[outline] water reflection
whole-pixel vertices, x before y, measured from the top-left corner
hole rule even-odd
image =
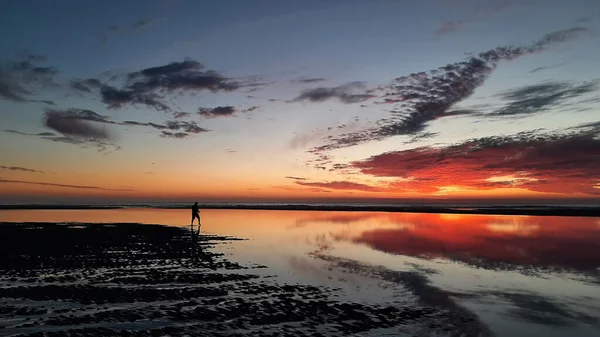
[[[597,336],[600,329],[600,218],[557,217],[356,212],[225,210],[202,210],[203,233],[242,237],[251,239],[220,248],[233,260],[244,263],[248,261],[267,265],[266,273],[274,273],[285,282],[323,284],[346,289],[353,300],[367,301],[392,300],[403,305],[418,303],[426,306],[441,307],[469,320],[464,327],[470,331],[486,332],[489,326],[495,335],[507,336],[533,334],[548,336],[560,336],[568,333],[580,336]],[[189,212],[184,210],[128,209],[124,210],[49,211],[0,211],[0,221],[81,222],[133,222],[163,224],[185,227],[189,226]]]
[[[357,231],[339,230],[330,235],[335,240],[363,244],[381,252],[427,258],[445,258],[487,268],[516,268],[523,267],[546,268],[557,268],[587,272],[596,272],[600,264],[600,226],[595,218],[469,215],[421,214],[380,214],[372,217],[357,215],[353,222],[357,224],[376,219],[383,226]],[[336,215],[328,219],[325,215],[314,219],[302,219],[303,222],[321,223],[325,222],[336,223],[340,220]],[[346,215],[344,224],[352,220]]]

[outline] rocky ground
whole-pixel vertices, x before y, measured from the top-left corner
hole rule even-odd
[[[0,226],[0,336],[245,336],[251,333],[256,336],[298,336],[459,335],[472,336],[486,334],[473,314],[463,313],[454,314],[436,304],[425,301],[416,306],[378,305],[344,301],[338,295],[341,289],[295,284],[280,284],[276,277],[262,276],[251,269],[265,266],[241,266],[212,251],[215,245],[226,243],[237,238],[203,235],[194,240],[186,229],[156,225],[129,224],[33,223],[15,224],[3,222]],[[348,269],[357,267],[346,262],[330,261],[334,265]],[[436,289],[420,287],[412,292]],[[408,278],[404,285],[418,282]],[[379,277],[395,277],[379,273]]]

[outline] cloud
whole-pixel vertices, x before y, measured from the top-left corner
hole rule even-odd
[[[169,121],[165,122],[166,129],[167,128],[171,130],[182,130],[188,133],[198,134],[199,133],[208,132],[209,130],[201,127],[196,124],[198,123],[191,121]]]
[[[381,191],[380,188],[364,184],[352,182],[344,181],[319,182],[314,182],[296,181],[295,183],[299,185],[311,187],[331,189],[338,190],[358,190],[363,191],[374,192]]]
[[[172,121],[167,121],[163,124],[159,124],[150,122],[127,121],[116,123],[120,125],[143,126],[150,127],[158,130],[167,130],[178,131],[182,130],[188,133],[196,134],[205,132],[209,132],[210,130],[200,127],[196,122],[190,121],[180,121],[170,120]],[[162,136],[169,137],[184,138],[188,134],[178,136],[169,132],[162,131]]]
[[[70,82],[70,87],[75,90],[78,91],[89,93],[94,89],[98,89],[102,87],[102,84],[100,80],[93,78],[88,78],[86,79],[72,79]]]
[[[110,38],[120,36],[124,36],[131,35],[142,32],[157,22],[162,20],[160,19],[141,19],[128,25],[111,25],[107,30],[100,38],[102,44],[106,44]]]
[[[174,118],[179,119],[177,118],[182,118],[189,117],[191,114],[187,112],[177,112],[175,113],[174,114]]]
[[[531,70],[529,73],[535,73],[544,70],[556,68],[560,67],[566,64],[565,62],[561,62],[561,63],[554,64],[546,66],[537,67]]]
[[[252,106],[248,108],[242,110],[242,112],[246,113],[248,112],[252,112],[257,110],[261,107],[257,106]]]
[[[28,133],[15,130],[10,130],[10,129],[8,130],[4,130],[4,132],[22,135],[32,136],[49,137],[55,136],[55,134],[50,132],[32,133]]]
[[[109,132],[104,128],[97,125],[93,122],[105,123],[109,122],[102,116],[92,111],[88,110],[72,109],[68,110],[47,110],[44,116],[44,125],[66,136],[70,137],[103,140],[107,140],[111,138]]]
[[[345,104],[359,103],[375,97],[368,91],[365,82],[352,82],[336,87],[321,87],[305,90],[298,96],[289,102],[311,101],[309,102],[323,102],[332,99],[336,99]]]
[[[15,171],[19,171],[35,173],[44,173],[44,171],[35,170],[27,168],[14,166],[0,166],[0,169]]]
[[[326,81],[326,79],[324,78],[309,78],[301,77],[291,81],[294,83],[301,83],[305,84],[321,82]]]
[[[301,177],[287,176],[284,178],[290,179],[304,181],[308,179]]]
[[[454,32],[465,26],[467,22],[463,20],[455,20],[457,21],[450,20],[452,21],[447,21],[442,23],[438,28],[436,31],[437,34],[446,34]]]
[[[171,108],[163,102],[163,98],[154,92],[147,92],[143,90],[122,89],[118,89],[112,86],[106,85],[102,85],[100,92],[103,104],[104,102],[108,107],[114,109],[120,108],[128,104],[136,106],[140,104],[154,108],[161,111],[167,111]]]
[[[361,173],[378,177],[395,177],[400,179],[393,185],[396,191],[411,191],[425,193],[441,192],[449,186],[465,189],[485,190],[501,187],[526,189],[538,192],[565,193],[582,193],[600,196],[600,190],[594,187],[600,182],[600,140],[593,131],[587,130],[579,133],[558,135],[544,135],[532,133],[524,133],[511,137],[490,137],[471,140],[460,144],[442,148],[424,147],[401,151],[389,152],[351,163],[351,167],[358,169]]]
[[[229,116],[233,116],[237,111],[235,107],[231,106],[217,106],[219,107],[211,108],[199,108],[197,113],[201,116],[208,118],[224,117]]]
[[[28,184],[35,185],[50,186],[67,188],[80,189],[91,189],[95,190],[114,191],[124,191],[122,192],[134,191],[131,189],[121,189],[107,188],[95,186],[77,185],[60,184],[43,182],[24,181],[18,180],[14,180],[0,179],[0,183],[5,183]]]
[[[0,65],[0,99],[16,102],[40,102],[48,104],[55,104],[51,101],[39,101],[30,98],[35,95],[36,89],[41,89],[56,86],[53,79],[58,72],[55,67],[45,67],[38,64],[46,59],[42,56],[30,54],[20,61],[10,61]]]
[[[588,82],[578,85],[574,85],[564,82],[551,82],[527,86],[511,90],[500,95],[503,99],[509,101],[507,105],[498,110],[490,114],[495,115],[500,115],[504,116],[529,114],[539,112],[555,106],[569,99],[576,98],[589,93],[596,91],[598,88],[597,82]]]
[[[137,21],[132,24],[132,29],[137,32],[141,32],[143,30],[147,28],[157,21],[156,19],[144,19]]]
[[[80,92],[93,92],[98,91],[103,102],[110,108],[115,109],[130,105],[134,106],[143,105],[162,111],[172,111],[167,101],[167,95],[179,95],[185,93],[195,93],[203,91],[214,92],[231,92],[248,87],[254,88],[270,84],[257,77],[250,77],[238,79],[228,78],[213,70],[207,69],[201,62],[187,58],[180,62],[172,62],[161,66],[151,67],[124,74],[124,81],[121,86],[115,86],[104,83],[99,84],[99,80],[95,79],[77,80],[72,80],[71,87]]]
[[[449,64],[427,72],[419,72],[397,78],[387,86],[382,87],[384,98],[396,102],[390,112],[391,117],[378,121],[379,127],[346,134],[330,139],[328,144],[312,149],[314,152],[323,151],[352,146],[366,142],[382,140],[396,135],[412,135],[422,132],[428,123],[437,118],[445,116],[451,110],[452,106],[472,95],[476,88],[480,87],[495,69],[500,61],[509,61],[522,56],[542,51],[554,44],[572,39],[587,30],[585,28],[577,27],[551,33],[528,45],[519,47],[500,47],[483,52],[473,56],[464,61]]]
[[[168,138],[172,138],[181,139],[185,138],[190,135],[188,133],[180,132],[174,132],[176,133],[166,131],[162,131],[161,134],[162,137]]]
[[[478,21],[484,21],[505,10],[516,2],[513,0],[498,0],[496,1],[492,1],[488,3],[483,7],[475,8],[471,15],[465,18],[457,20],[451,20],[443,22],[436,30],[436,34],[441,35],[453,33],[467,26],[468,25]]]
[[[70,144],[77,145],[81,147],[86,148],[90,146],[96,147],[98,151],[104,154],[108,154],[121,149],[121,147],[114,144],[96,139],[67,136],[57,135],[53,133],[49,132],[31,133],[23,132],[15,130],[3,130],[6,132],[26,136],[30,136],[37,137],[44,140],[49,140],[54,142]]]

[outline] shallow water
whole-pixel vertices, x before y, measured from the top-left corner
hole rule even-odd
[[[269,267],[254,272],[275,274],[281,282],[320,285],[342,289],[340,296],[366,303],[391,302],[407,305],[418,303],[476,316],[484,328],[499,336],[563,336],[570,333],[579,336],[599,336],[600,330],[600,218],[393,213],[354,212],[224,210],[202,210],[202,232],[248,238],[248,241],[236,241],[215,247],[227,254],[229,260],[244,263],[258,263]],[[0,211],[0,222],[132,222],[189,227],[190,213],[183,210],[153,209],[120,209],[116,210],[66,210]]]

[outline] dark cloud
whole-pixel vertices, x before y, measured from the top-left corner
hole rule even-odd
[[[71,87],[80,92],[94,92],[98,89],[102,100],[110,108],[120,108],[127,105],[144,105],[162,111],[172,111],[167,101],[166,95],[177,95],[185,93],[195,93],[203,91],[214,92],[230,92],[249,87],[254,88],[270,84],[257,77],[234,79],[226,77],[213,70],[208,69],[201,63],[192,59],[187,58],[180,62],[174,62],[164,65],[147,68],[125,74],[123,83],[121,87],[100,83],[98,79],[75,80],[71,83]]]
[[[109,39],[114,37],[131,35],[142,32],[146,29],[160,20],[161,19],[141,19],[128,25],[111,25],[105,33],[101,35],[100,40],[102,44],[106,44],[109,40]]]
[[[531,70],[529,73],[535,73],[544,70],[556,68],[560,67],[566,64],[567,63],[562,62],[562,63],[553,64],[551,65],[538,67]]]
[[[77,91],[85,92],[88,93],[92,92],[92,90],[101,88],[102,84],[100,80],[93,78],[89,78],[85,79],[75,79],[71,80],[70,85],[71,88]]]
[[[492,113],[494,115],[500,115],[504,116],[529,114],[539,112],[558,105],[566,100],[579,97],[586,94],[596,91],[598,89],[597,82],[589,82],[577,85],[573,85],[565,82],[552,82],[548,83],[538,84],[518,88],[502,94],[501,98],[509,102],[507,105]]]
[[[41,102],[32,98],[37,90],[53,86],[57,86],[53,79],[58,72],[55,67],[48,67],[40,66],[39,63],[45,61],[44,57],[37,55],[29,55],[19,61],[10,61],[0,65],[0,99],[16,102]],[[44,103],[54,104],[50,101],[40,101]]]
[[[299,78],[294,80],[291,82],[297,83],[301,83],[305,84],[321,82],[322,82],[327,80],[324,78],[309,78],[301,77]]]
[[[61,184],[42,182],[24,181],[18,180],[14,180],[0,179],[0,183],[6,183],[27,184],[49,186],[69,188],[80,189],[91,189],[95,190],[114,191],[124,191],[122,192],[134,191],[131,189],[117,189],[100,187],[96,186],[76,185]]]
[[[309,101],[312,102],[323,102],[332,99],[336,99],[345,104],[359,103],[375,97],[370,92],[364,82],[360,82],[352,82],[336,87],[321,87],[305,90],[298,96],[289,102]]]
[[[183,139],[190,135],[188,133],[180,132],[175,132],[162,131],[161,133],[161,137],[170,138]]]
[[[132,24],[132,28],[134,31],[139,32],[147,28],[157,21],[158,20],[152,19],[144,19],[137,21]]]
[[[259,109],[261,107],[257,106],[253,106],[242,110],[242,112],[247,113],[247,112],[251,112]]]
[[[65,136],[78,138],[102,140],[106,140],[111,138],[110,134],[106,128],[97,124],[98,123],[110,123],[106,118],[90,110],[72,109],[67,110],[48,110],[44,115],[44,125],[55,131],[60,133]]]
[[[217,106],[219,107],[211,108],[199,108],[198,110],[198,114],[204,117],[208,118],[212,118],[229,116],[233,116],[237,111],[235,107],[231,106]]]
[[[199,126],[198,126],[196,122],[188,121],[168,121],[164,123],[166,127],[167,128],[171,130],[182,130],[188,133],[196,134],[198,133],[206,132],[210,131],[206,129]]]
[[[296,181],[295,183],[299,185],[318,188],[322,188],[338,190],[356,190],[372,192],[380,191],[380,188],[364,184],[352,182],[344,181],[319,182],[314,182]]]
[[[109,108],[116,109],[128,104],[136,106],[137,105],[144,105],[163,111],[168,111],[170,108],[163,102],[163,98],[157,94],[152,92],[145,92],[142,90],[122,89],[118,89],[112,86],[106,85],[102,85],[100,92],[101,97],[103,102],[108,105]]]
[[[594,131],[586,130],[580,133],[559,135],[544,135],[533,133],[525,133],[510,137],[494,137],[482,138],[443,148],[424,147],[402,151],[390,152],[374,156],[366,160],[351,163],[352,167],[364,174],[380,177],[396,177],[401,178],[394,186],[399,191],[436,192],[445,186],[457,186],[462,188],[483,190],[499,187],[517,187],[539,192],[564,193],[582,193],[600,196],[600,140]]]
[[[307,180],[307,178],[299,177],[291,176],[287,176],[284,178],[290,179],[303,181]]]
[[[484,21],[488,19],[511,6],[516,1],[510,0],[495,0],[497,1],[486,2],[483,7],[475,8],[470,15],[462,19],[445,21],[436,29],[436,34],[440,35],[453,33],[472,23],[480,21]]]
[[[395,102],[394,107],[390,110],[391,117],[379,121],[379,127],[346,134],[333,138],[328,144],[315,148],[314,151],[322,151],[351,146],[370,141],[382,140],[397,135],[413,135],[423,131],[427,123],[448,113],[453,105],[471,96],[476,88],[482,85],[489,76],[496,68],[499,62],[512,60],[522,56],[542,51],[554,44],[574,38],[587,29],[577,27],[551,33],[530,45],[518,47],[500,47],[477,54],[463,61],[446,65],[428,72],[419,72],[397,78],[390,84],[382,88],[385,99]],[[322,96],[316,95],[318,99],[323,100],[331,97],[324,92]]]
[[[28,133],[15,130],[3,130],[6,132],[15,134],[31,136],[50,137],[55,136],[55,134],[50,132],[32,133]]]
[[[182,118],[189,117],[191,114],[187,112],[177,112],[175,113],[174,114],[174,118],[179,119],[177,118]]]
[[[44,125],[68,137],[102,140],[107,140],[111,138],[108,130],[104,127],[97,125],[97,123],[108,123],[105,117],[89,110],[73,109],[67,110],[48,110],[44,116]]]
[[[211,131],[201,127],[195,122],[191,121],[177,121],[174,120],[170,121],[166,121],[165,124],[160,124],[149,122],[125,121],[116,124],[124,125],[139,126],[144,126],[153,128],[158,130],[167,130],[178,131],[182,130],[188,133],[196,134]],[[166,137],[183,138],[189,134],[176,136],[176,135],[169,132],[162,131],[162,135]]]
[[[44,171],[35,170],[27,168],[14,166],[0,166],[0,169],[15,171],[29,172],[34,173],[44,173]]]

